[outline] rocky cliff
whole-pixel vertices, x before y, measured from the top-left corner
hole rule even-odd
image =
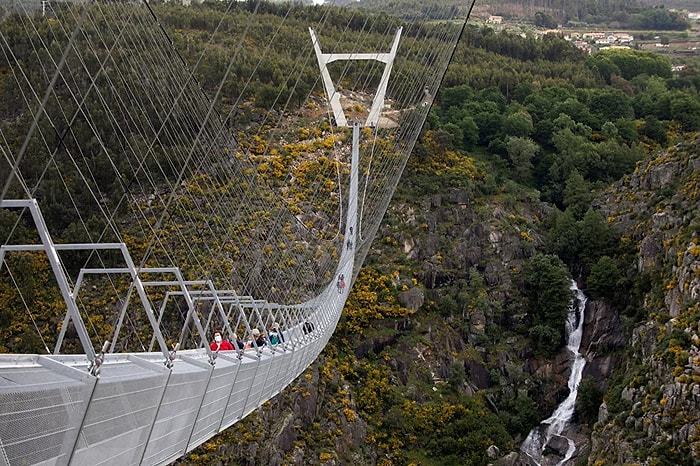
[[[637,314],[647,316],[625,335],[628,345],[627,357],[611,381],[592,435],[592,449],[588,464],[697,464],[700,460],[700,306],[700,166],[699,138],[695,138],[672,148],[638,167],[635,173],[609,190],[601,200],[600,207],[605,210],[609,221],[625,232],[627,240],[637,248],[637,260],[633,266],[647,281],[643,302]]]

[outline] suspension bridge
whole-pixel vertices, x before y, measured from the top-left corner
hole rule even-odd
[[[190,48],[190,36],[160,17],[186,13],[188,8],[128,1],[46,2],[16,1],[4,4],[0,24],[2,54],[0,62],[0,175],[0,464],[168,464],[244,418],[291,383],[319,355],[335,330],[352,284],[374,238],[469,15],[450,6],[433,6],[423,18],[371,17],[350,9],[334,17],[334,6],[308,7],[306,14],[298,4],[266,8],[260,2],[223,4],[208,18],[210,30],[199,38],[201,49]],[[215,329],[237,345],[223,352],[210,342]],[[283,75],[271,74],[271,56],[286,65]],[[253,338],[268,331],[280,334],[278,341]],[[264,107],[255,105],[264,93],[268,99]]]

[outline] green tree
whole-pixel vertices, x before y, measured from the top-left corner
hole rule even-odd
[[[581,247],[580,228],[571,211],[562,212],[556,208],[548,220],[549,226],[546,238],[546,247],[547,251],[558,256],[571,268],[578,263]]]
[[[564,332],[571,296],[570,286],[571,278],[567,268],[558,256],[539,254],[531,259],[525,271],[525,293],[529,303],[529,314],[532,326],[529,332],[539,350],[550,353],[560,346],[563,341]]]
[[[590,376],[582,378],[579,384],[576,400],[576,409],[582,422],[587,423],[591,425],[597,421],[599,408],[603,400],[603,393],[598,386],[594,378]]]
[[[551,324],[555,327],[563,326],[568,310],[568,306],[571,299],[570,285],[571,277],[564,263],[557,256],[545,254],[537,254],[530,262],[526,276],[526,284],[527,294],[530,300],[530,308],[534,315],[536,323]]]
[[[558,25],[557,21],[552,17],[544,12],[539,11],[535,13],[535,26],[545,28],[552,29],[557,27]]]
[[[669,92],[666,83],[666,79],[656,76],[650,76],[643,74],[632,79],[635,94],[632,100],[632,104],[635,111],[635,115],[639,118],[651,115],[659,115],[661,110],[658,104],[662,101],[662,97]]]
[[[449,386],[454,392],[458,392],[463,386],[466,379],[466,371],[463,363],[457,362],[453,362],[450,366],[450,372],[448,380]]]
[[[520,394],[515,399],[511,398],[505,400],[501,412],[501,416],[503,423],[511,434],[515,435],[519,434],[525,437],[531,429],[539,423],[540,419],[536,403],[526,395]]]
[[[603,298],[613,302],[620,290],[620,286],[622,279],[622,274],[619,269],[616,260],[606,255],[601,257],[592,265],[591,270],[586,282],[586,291],[592,299],[598,299]]]
[[[588,135],[576,134],[580,132],[590,133],[590,129],[581,125],[576,125],[573,129],[565,128],[555,132],[552,137],[552,143],[558,151],[558,156],[548,170],[548,183],[551,189],[550,193],[551,199],[555,202],[563,204],[565,182],[575,169],[586,180],[592,179],[596,173],[600,173],[600,158],[596,146],[590,139]]]
[[[526,98],[534,92],[534,86],[529,82],[521,82],[516,85],[512,95],[513,100],[518,101],[516,102],[524,103]]]
[[[527,137],[533,132],[533,126],[532,119],[526,112],[517,112],[506,117],[505,117],[502,124],[503,132],[506,136]]]
[[[618,89],[606,89],[600,90],[592,91],[591,99],[589,104],[590,112],[600,119],[602,123],[622,118],[630,118],[634,117],[634,111],[632,106],[630,97]]]
[[[629,145],[635,143],[639,141],[639,135],[637,132],[636,123],[634,119],[630,118],[623,118],[612,122],[617,130],[617,135],[624,142]]]
[[[597,145],[596,149],[599,155],[600,163],[598,172],[594,173],[594,179],[608,181],[612,182],[619,179],[625,174],[633,171],[637,161],[642,159],[644,155],[644,151],[639,144],[630,145],[611,139]]]
[[[470,149],[479,142],[479,129],[474,120],[471,116],[465,116],[456,123],[462,131],[463,137],[464,146],[466,149]]]
[[[635,77],[642,74],[652,75],[667,78],[671,78],[671,62],[667,57],[651,51],[641,50],[606,48],[591,56],[591,66],[601,69],[610,69],[606,63],[611,63],[615,65],[619,71],[620,75],[628,81]]]
[[[464,139],[464,135],[461,128],[455,123],[450,122],[444,124],[441,129],[446,132],[452,135],[451,141],[449,147],[453,149],[456,148],[460,148]]]
[[[610,84],[614,75],[622,75],[619,66],[608,55],[600,55],[595,55],[595,58],[590,59],[590,64],[591,68],[596,70],[605,80],[609,84]]]
[[[562,345],[563,339],[563,332],[549,325],[540,324],[532,326],[528,330],[528,334],[535,348],[539,351],[547,355],[553,354]]]
[[[679,91],[673,91],[670,100],[670,111],[673,119],[679,123],[684,131],[696,131],[700,130],[700,101],[696,95],[694,96],[685,92]]]
[[[531,181],[533,166],[532,160],[538,153],[540,149],[539,145],[529,138],[519,137],[508,137],[506,140],[506,147],[508,155],[513,167],[513,179],[519,182],[527,184]]]
[[[570,97],[557,105],[553,113],[566,116],[571,119],[572,122],[587,125],[591,125],[594,121],[594,117],[592,116],[588,106],[581,102],[576,97]]]
[[[499,421],[498,417],[483,406],[479,406],[475,398],[453,406],[441,416],[431,418],[431,431],[439,435],[432,435],[426,445],[426,453],[441,464],[450,465],[475,465],[487,463],[486,451],[489,446],[494,444],[503,449],[513,443],[504,426]],[[419,436],[424,435],[424,431],[419,431]]]
[[[570,174],[565,183],[563,203],[566,208],[571,211],[572,216],[576,219],[582,218],[585,212],[589,209],[593,196],[590,185],[575,168]]]
[[[445,89],[441,92],[442,98],[441,105],[446,110],[452,107],[461,107],[466,102],[474,100],[474,90],[469,86],[465,84]]]
[[[473,117],[479,129],[480,143],[486,145],[500,135],[501,131],[503,116],[497,109],[493,111],[484,111],[477,114]]]
[[[608,224],[600,213],[594,209],[590,208],[585,214],[580,224],[581,252],[581,261],[588,271],[597,260],[604,255],[612,255],[617,248],[619,243],[619,233],[612,226]]]
[[[645,118],[639,130],[642,135],[661,144],[665,144],[667,141],[667,136],[668,122],[660,121],[655,115],[650,115]]]
[[[640,13],[633,15],[632,20],[632,25],[635,29],[658,30],[671,30],[684,31],[690,27],[690,23],[687,18],[677,11],[671,11],[661,7],[659,8],[652,8],[644,10]]]

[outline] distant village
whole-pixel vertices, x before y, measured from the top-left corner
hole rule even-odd
[[[574,31],[565,28],[559,29],[540,29],[535,32],[537,37],[550,33],[558,34],[566,40],[570,41],[578,48],[588,53],[592,53],[602,48],[630,48],[634,46],[647,49],[654,48],[662,51],[672,46],[659,36],[655,36],[652,41],[646,40],[635,45],[635,38],[632,34],[625,32],[592,31],[588,32]],[[504,18],[501,16],[488,14],[481,18],[485,23],[491,25],[505,27]],[[685,53],[700,54],[700,41],[674,45],[686,48]],[[700,12],[686,12],[689,20],[693,22],[700,22]],[[684,65],[674,66],[674,71],[679,71]]]

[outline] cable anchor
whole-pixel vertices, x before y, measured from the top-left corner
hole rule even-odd
[[[104,354],[108,349],[110,344],[110,340],[106,340],[103,344],[100,353],[96,355],[95,359],[91,361],[88,367],[88,370],[90,374],[96,377],[99,377],[100,370],[102,365],[104,361]]]
[[[166,367],[170,369],[173,365],[173,361],[175,360],[176,356],[176,354],[180,346],[180,342],[176,343],[172,351],[169,352],[168,357],[164,363]]]

